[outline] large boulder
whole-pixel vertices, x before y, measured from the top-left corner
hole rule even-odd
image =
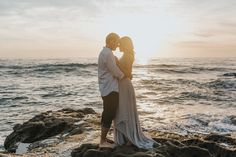
[[[37,115],[28,121],[22,124],[18,124],[14,126],[13,130],[14,130],[6,139],[4,143],[4,146],[7,151],[11,152],[15,152],[18,146],[18,143],[31,143],[49,138],[50,137],[60,134],[69,133],[75,134],[76,133],[82,133],[82,131],[75,123],[81,120],[85,115],[89,114],[93,114],[97,113],[92,109],[90,108],[78,109],[80,110],[75,110],[68,108],[56,111],[48,111]]]

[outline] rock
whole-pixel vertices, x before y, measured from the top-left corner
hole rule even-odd
[[[220,143],[208,141],[204,141],[200,139],[189,139],[191,140],[184,141],[182,142],[186,144],[187,145],[194,146],[208,150],[213,157],[231,157],[236,156],[236,149],[232,149],[232,150],[228,148],[221,146]]]
[[[0,157],[10,157],[8,155],[0,153]]]
[[[80,110],[82,109],[76,110],[79,112],[83,112],[85,114],[96,114],[96,112],[91,108],[83,108],[85,109]]]
[[[235,139],[222,135],[218,135],[214,134],[208,135],[204,137],[195,138],[197,137],[191,137],[168,135],[167,134],[164,135],[168,137],[171,136],[171,138],[162,137],[158,137],[152,138],[156,141],[161,144],[156,146],[151,150],[146,150],[138,148],[134,146],[118,146],[113,149],[99,149],[98,144],[83,144],[79,147],[73,150],[71,154],[72,157],[130,157],[149,157],[153,156],[158,157],[236,157],[236,150]],[[222,142],[230,144],[232,148],[225,147],[220,145]]]
[[[230,72],[232,73],[226,73],[222,75],[224,76],[232,76],[236,77],[236,73]]]
[[[96,113],[93,109],[89,108],[79,109],[81,110],[75,110],[67,108],[68,109],[64,109],[56,111],[42,113],[38,115],[37,115],[28,121],[22,124],[18,124],[14,126],[13,130],[14,130],[6,139],[4,143],[4,147],[7,151],[11,152],[15,152],[17,148],[17,143],[30,143],[46,139],[55,135],[67,133],[78,134],[83,132],[83,129],[77,128],[79,127],[73,124],[77,122],[87,114],[92,114]]]
[[[209,134],[211,135],[207,135],[204,139],[204,140],[211,141],[219,143],[223,143],[236,146],[236,140],[228,136],[216,134]]]
[[[69,132],[70,134],[68,135],[72,135],[79,134],[83,133],[84,130],[85,129],[80,127],[81,128],[76,127],[78,128],[75,128]]]
[[[13,131],[6,139],[4,145],[5,149],[11,152],[15,152],[20,142],[23,146],[29,150],[26,154],[30,153],[34,156],[39,156],[37,153],[41,154],[46,153],[51,153],[52,156],[64,155],[58,153],[58,148],[64,147],[68,146],[71,140],[73,144],[85,139],[86,139],[86,142],[99,138],[97,132],[100,127],[100,117],[93,109],[89,108],[75,110],[68,108],[56,111],[48,111],[37,115],[23,124],[18,124],[14,126]],[[152,130],[147,130],[153,139],[158,142],[152,150],[147,150],[135,147],[136,146],[118,146],[113,149],[106,148],[100,149],[97,144],[89,143],[83,144],[79,146],[71,151],[71,148],[65,148],[69,150],[65,156],[69,156],[70,152],[72,157],[154,157],[152,156],[159,157],[236,157],[236,139],[229,135],[210,134],[206,135],[200,134],[193,134],[189,133],[186,135],[182,135],[169,132],[164,132]],[[86,136],[90,130],[94,132],[94,136]],[[53,148],[53,145],[58,145]]]
[[[114,149],[106,148],[99,149],[98,144],[83,144],[78,148],[74,149],[71,154],[72,157],[126,157],[130,155],[130,157],[151,157],[150,151],[149,154],[147,150],[140,149],[136,147],[132,146],[119,146]]]

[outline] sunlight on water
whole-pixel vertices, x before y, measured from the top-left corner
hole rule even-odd
[[[139,65],[147,65],[150,61],[151,60],[149,56],[144,56],[140,57],[135,57],[139,59],[134,60],[136,61],[134,62]]]

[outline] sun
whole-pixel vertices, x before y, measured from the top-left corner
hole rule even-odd
[[[122,36],[130,36],[133,41],[135,49],[136,56],[136,60],[143,64],[148,63],[148,60],[163,53],[163,49],[167,46],[170,38],[181,32],[181,26],[182,22],[175,16],[168,15],[164,12],[160,12],[156,11],[158,12],[148,14],[142,13],[131,14],[123,13],[118,13],[112,16],[106,16],[104,24],[104,31],[107,33],[111,32],[115,32]]]

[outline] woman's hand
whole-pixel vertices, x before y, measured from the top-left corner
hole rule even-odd
[[[130,79],[131,81],[133,77],[133,74],[131,74]]]
[[[119,65],[119,60],[115,55],[115,60],[117,65]]]

